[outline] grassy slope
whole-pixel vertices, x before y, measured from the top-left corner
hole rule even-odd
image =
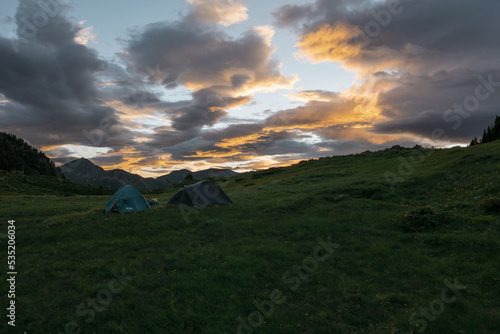
[[[500,193],[500,141],[469,148],[434,151],[391,191],[384,177],[386,171],[397,173],[400,162],[398,152],[380,152],[306,162],[287,168],[244,174],[219,182],[236,204],[231,206],[184,210],[164,205],[176,188],[157,195],[161,205],[148,212],[120,215],[105,215],[95,210],[104,206],[110,196],[5,196],[0,198],[0,213],[6,233],[6,219],[17,220],[17,328],[32,333],[64,333],[66,323],[75,322],[83,333],[236,333],[239,316],[247,321],[250,314],[258,310],[253,302],[269,301],[272,290],[279,289],[284,295],[262,325],[253,329],[254,333],[409,333],[424,329],[426,333],[497,333],[500,316],[500,214],[486,212],[478,205],[486,197]],[[428,205],[452,217],[447,225],[418,233],[404,233],[400,227],[404,212]],[[318,245],[317,238],[328,239],[340,246],[310,273],[286,274],[286,278],[297,277],[296,281],[283,281],[282,275],[311,256]],[[107,292],[115,270],[123,269],[133,278],[122,291],[111,295]],[[451,304],[439,302],[445,282],[456,280],[465,287]],[[97,307],[106,307],[91,318],[88,303],[97,298]],[[420,313],[431,304],[436,315]],[[6,243],[3,234],[1,253],[5,259]],[[7,291],[6,282],[2,279],[1,290]],[[410,151],[401,155],[409,159]],[[81,302],[80,315],[76,311]]]
[[[112,190],[105,189],[94,187],[89,187],[74,183],[68,180],[51,176],[41,175],[27,175],[8,173],[0,169],[0,194],[5,195],[15,195],[19,194],[28,195],[57,195],[68,196],[76,194],[84,195],[99,194],[113,194]]]

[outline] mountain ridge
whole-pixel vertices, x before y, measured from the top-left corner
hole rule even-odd
[[[96,165],[89,160],[84,158],[80,158],[67,163],[59,167],[67,179],[73,182],[88,186],[94,186],[115,189],[127,184],[131,185],[142,191],[150,191],[167,187],[183,182],[190,173],[194,180],[199,180],[209,178],[233,176],[239,174],[229,169],[219,169],[213,168],[195,172],[190,171],[186,169],[176,170],[164,175],[155,178],[149,177],[145,178],[137,174],[132,173],[119,169],[115,169],[106,171],[101,167]]]

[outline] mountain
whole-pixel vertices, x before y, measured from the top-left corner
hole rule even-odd
[[[31,146],[22,139],[18,138],[14,135],[3,132],[0,132],[0,169],[12,173],[16,173],[30,175],[43,175],[64,178],[63,174],[60,169],[56,167],[54,163],[42,152]]]
[[[154,189],[154,179],[150,178],[145,179],[138,175],[134,174],[118,169],[107,171],[100,167],[95,165],[90,161],[84,158],[79,158],[81,159],[74,160],[60,167],[63,173],[70,181],[84,185],[91,186],[100,186],[106,188],[117,189],[125,184],[129,184],[141,190],[149,190]]]
[[[149,191],[162,188],[183,182],[190,174],[194,180],[199,180],[209,178],[235,176],[237,173],[228,169],[209,169],[196,172],[192,172],[186,169],[174,171],[166,175],[161,176],[157,178],[144,178],[139,175],[130,173],[120,169],[116,169],[107,171],[100,167],[95,165],[90,161],[84,158],[80,158],[61,166],[60,168],[64,174],[70,181],[84,185],[97,186],[106,188],[117,189],[126,184],[131,185],[142,191]]]

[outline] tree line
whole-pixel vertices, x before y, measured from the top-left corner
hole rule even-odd
[[[498,139],[500,139],[500,116],[496,116],[495,121],[493,125],[489,125],[486,129],[483,130],[483,134],[481,138],[474,137],[471,142],[469,146],[472,146],[484,143],[486,143],[494,141]]]
[[[0,132],[0,170],[4,170],[8,172],[16,172],[31,175],[44,175],[60,177],[64,177],[62,173],[48,157],[44,153],[29,145],[22,139],[18,138],[14,135],[3,132]]]

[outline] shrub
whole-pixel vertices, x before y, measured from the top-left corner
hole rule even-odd
[[[446,213],[438,211],[429,205],[429,206],[422,207],[414,209],[408,211],[403,215],[403,219],[400,225],[404,232],[418,232],[428,230],[435,230],[441,227],[446,224],[450,222],[450,216]]]
[[[499,212],[500,210],[500,198],[494,197],[490,197],[492,198],[487,198],[483,200],[480,204],[481,207],[487,212]]]

